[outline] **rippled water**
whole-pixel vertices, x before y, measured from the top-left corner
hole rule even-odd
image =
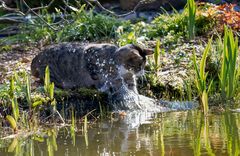
[[[81,131],[81,125],[78,125],[78,132],[74,133],[71,133],[70,128],[63,128],[58,131],[53,129],[51,130],[46,130],[45,135],[32,136],[28,138],[20,139],[16,138],[11,140],[0,140],[0,156],[16,155],[53,156],[70,156],[121,155],[151,156],[166,155],[180,155],[184,156],[201,155],[239,155],[240,153],[239,131],[240,121],[240,114],[231,112],[226,113],[212,114],[208,117],[204,118],[199,111],[186,111],[184,112],[169,112],[153,114],[144,112],[128,112],[126,117],[122,116],[106,119],[94,124],[89,125],[87,134]]]

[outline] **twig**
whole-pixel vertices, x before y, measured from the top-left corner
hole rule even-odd
[[[29,5],[24,1],[26,0],[22,0],[25,6],[35,15],[41,20],[43,21],[41,22],[43,22],[50,28],[55,31],[56,31],[58,30],[53,27],[46,21],[38,14],[33,10],[31,10],[33,9],[29,7]]]
[[[40,7],[32,8],[33,12],[34,11],[42,9],[46,9],[50,7],[54,2],[56,0],[52,0],[48,5]],[[25,13],[27,14],[31,11],[29,10]]]
[[[91,7],[93,8],[93,6],[88,0],[84,0],[85,2],[86,3]]]
[[[2,0],[0,0],[1,6],[0,4],[0,8],[4,8],[2,9],[13,12],[16,12],[22,15],[23,16],[25,16],[25,13],[21,12],[20,10],[16,8],[12,8],[8,7],[4,1]]]
[[[42,120],[45,121],[51,117],[56,113],[57,113],[57,114],[60,118],[63,124],[65,125],[66,124],[63,118],[60,113],[56,110],[53,110],[55,111],[44,119]]]
[[[65,122],[63,118],[60,113],[56,110],[55,112],[56,112],[62,121],[65,126]]]
[[[71,6],[64,0],[62,0],[65,5],[70,9],[76,12],[76,11],[80,10],[76,8],[72,6]]]
[[[80,120],[84,120],[82,119],[90,114],[93,114],[91,113],[97,110],[95,109],[93,109],[93,110],[84,115],[81,119],[80,117]]]

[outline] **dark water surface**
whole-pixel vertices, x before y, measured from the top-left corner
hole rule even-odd
[[[173,155],[176,156],[180,155],[184,156],[201,155],[240,155],[239,129],[240,123],[240,114],[231,112],[225,113],[211,114],[208,118],[204,118],[199,111],[186,111],[184,112],[168,112],[155,114],[134,112],[126,114],[128,116],[117,118],[104,120],[95,124],[89,125],[87,133],[85,133],[81,130],[81,126],[78,126],[79,131],[75,133],[68,128],[63,128],[59,130],[47,130],[44,135],[33,136],[23,139],[17,138],[10,140],[0,140],[0,156],[54,156],[93,156],[97,155],[106,156],[130,155],[143,156]]]

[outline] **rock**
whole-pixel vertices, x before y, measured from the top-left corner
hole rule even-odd
[[[127,10],[133,10],[140,1],[140,3],[137,9],[138,10],[142,11],[151,10],[159,10],[161,6],[165,8],[166,10],[170,10],[172,6],[177,9],[183,8],[185,5],[187,1],[188,0],[127,0],[129,1],[124,0],[120,0],[120,4],[122,9]]]

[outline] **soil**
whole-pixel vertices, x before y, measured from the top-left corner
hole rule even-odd
[[[15,44],[17,45],[6,46],[8,47],[4,46],[0,47],[0,84],[2,84],[8,80],[13,74],[15,72],[23,71],[24,70],[30,73],[30,67],[32,59],[40,52],[40,49],[33,45],[30,46],[25,44]]]

